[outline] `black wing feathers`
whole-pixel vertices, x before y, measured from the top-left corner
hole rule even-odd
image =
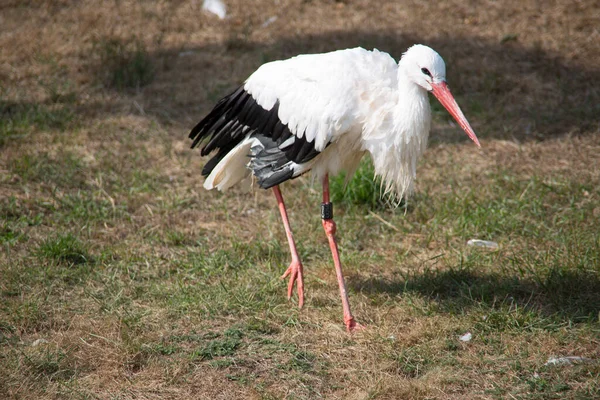
[[[289,161],[299,164],[308,162],[320,153],[314,147],[314,141],[309,142],[305,139],[305,135],[301,138],[296,137],[282,149],[282,144],[293,136],[287,126],[280,121],[278,115],[279,103],[275,104],[271,110],[266,110],[259,105],[250,94],[245,91],[243,85],[219,101],[210,113],[191,130],[189,137],[193,140],[192,149],[202,142],[206,142],[201,151],[202,156],[207,155],[213,151],[218,150],[217,154],[210,159],[202,170],[202,175],[207,176],[225,156],[249,134],[259,140],[262,146],[255,146],[251,151],[250,167],[258,178],[260,186],[264,188],[271,187],[292,178],[294,171]]]
[[[221,119],[221,118],[231,106],[231,103],[235,102],[244,93],[243,87],[239,87],[238,89],[229,95],[221,99],[215,106],[212,111],[193,128],[189,134],[189,138],[194,140],[192,144],[192,148],[196,147],[208,134],[210,129],[214,127],[215,122]]]

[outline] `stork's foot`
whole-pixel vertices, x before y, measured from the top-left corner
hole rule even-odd
[[[288,300],[291,299],[294,286],[296,284],[297,288],[298,300],[298,307],[301,308],[303,307],[304,299],[303,269],[302,263],[298,260],[292,260],[291,264],[286,271],[282,276],[281,279],[285,279],[289,274],[289,279],[287,291]]]
[[[366,327],[360,324],[351,316],[349,317],[345,316],[344,319],[345,324],[348,332],[350,333],[354,333],[366,329]]]

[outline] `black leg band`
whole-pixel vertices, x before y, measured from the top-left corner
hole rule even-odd
[[[328,220],[333,219],[333,204],[330,202],[326,203],[322,203],[321,206],[321,216],[323,220]]]

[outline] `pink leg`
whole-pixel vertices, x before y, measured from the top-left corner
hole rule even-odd
[[[334,262],[343,308],[344,321],[349,332],[353,332],[364,327],[356,322],[351,312],[344,279],[342,272],[338,249],[335,237],[336,229],[336,225],[333,219],[332,204],[330,203],[328,174],[323,178],[323,186],[322,223],[328,239]]]
[[[290,275],[287,294],[288,294],[288,299],[291,299],[294,285],[297,281],[298,307],[302,308],[304,302],[303,267],[299,257],[293,237],[283,199],[279,186],[273,187],[273,191],[277,199],[279,209],[284,225],[290,249],[292,260],[290,265],[281,278],[283,279]]]

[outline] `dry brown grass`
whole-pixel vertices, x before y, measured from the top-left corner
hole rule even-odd
[[[552,285],[546,274],[555,248],[578,249],[576,223],[582,224],[581,238],[593,237],[593,224],[600,218],[599,167],[600,63],[600,7],[593,2],[488,1],[470,4],[453,0],[437,4],[413,1],[226,1],[230,17],[223,22],[201,11],[201,1],[108,1],[5,1],[0,7],[0,117],[6,120],[27,114],[17,136],[0,140],[0,195],[4,227],[1,233],[22,234],[0,254],[0,297],[0,392],[15,398],[224,399],[240,398],[457,399],[580,397],[600,393],[598,364],[553,371],[542,367],[550,355],[581,355],[599,360],[598,318],[589,317],[597,300],[598,265],[583,266],[572,279],[592,301],[572,300],[581,310],[552,302]],[[371,329],[351,337],[342,330],[335,278],[331,270],[325,238],[319,235],[318,196],[303,177],[283,188],[307,270],[307,306],[301,313],[283,299],[284,285],[277,278],[287,260],[284,236],[270,193],[234,190],[226,194],[203,192],[199,172],[204,161],[187,147],[186,131],[225,93],[267,60],[360,45],[389,51],[395,58],[416,41],[436,48],[447,61],[450,84],[485,146],[482,152],[473,151],[440,111],[435,116],[432,145],[420,167],[417,196],[408,213],[340,207],[341,246],[356,315]],[[507,198],[527,199],[532,193],[543,197],[542,210],[513,211],[527,221],[534,219],[576,238],[562,241],[559,234],[497,230],[502,251],[489,255],[464,249],[464,235],[488,233],[484,228],[463,231],[451,199],[474,197],[472,203],[503,203],[500,187],[507,188]],[[112,87],[105,54],[111,41],[140,48],[154,68],[153,80],[147,85],[123,89]],[[66,231],[80,237],[93,260],[81,266],[66,266],[54,255],[40,255],[48,241]],[[198,354],[219,344],[237,346],[227,356],[202,359]],[[469,329],[477,334],[467,345],[455,339]],[[534,272],[519,269],[529,258],[537,260]],[[475,298],[467,298],[461,282],[471,282]],[[566,251],[559,259],[576,264],[578,255]],[[491,328],[481,321],[494,314],[498,319]],[[267,27],[262,24],[273,15],[278,19]],[[442,208],[439,214],[429,212],[432,204]],[[32,346],[38,338],[49,342]]]

